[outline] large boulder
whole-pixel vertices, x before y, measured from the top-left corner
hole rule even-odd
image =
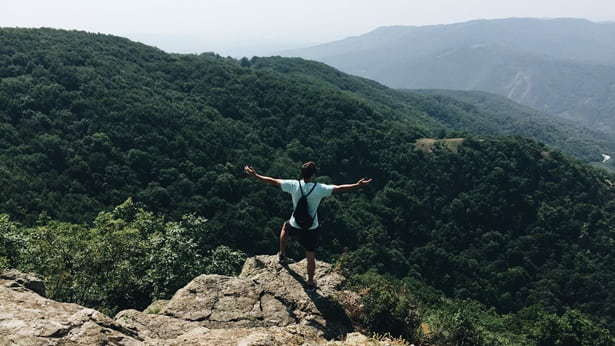
[[[338,302],[350,302],[356,311],[359,298],[354,292],[339,290],[345,279],[331,269],[329,263],[317,262],[316,279],[319,289],[309,290],[305,287],[306,273],[306,260],[287,266],[279,265],[276,256],[257,256],[247,260],[239,277],[201,275],[181,289],[168,301],[156,301],[144,311],[126,310],[120,312],[112,319],[96,311],[73,304],[61,303],[50,300],[32,290],[38,288],[35,277],[15,272],[0,279],[0,345],[179,345],[241,345],[248,346],[271,345],[388,345],[354,332],[347,308]]]
[[[315,290],[308,290],[305,285],[306,269],[305,260],[288,266],[278,264],[276,256],[257,256],[247,260],[239,277],[232,277],[217,275],[201,275],[177,292],[161,310],[160,314],[182,320],[196,322],[201,326],[209,328],[247,328],[276,326],[281,327],[297,324],[308,326],[316,329],[319,335],[329,338],[335,338],[352,331],[352,324],[336,297],[342,293],[338,289],[345,278],[334,272],[329,264],[322,262],[318,263],[315,277],[319,287]]]
[[[23,273],[14,269],[11,269],[0,272],[0,280],[10,281],[12,285],[16,286],[20,286],[33,291],[44,297],[46,294],[46,290],[44,282],[41,278],[32,273]]]
[[[339,302],[344,301],[348,295],[356,296],[355,292],[341,291],[340,287],[346,279],[334,270],[330,264],[318,261],[316,266],[315,277],[318,289],[314,290],[306,289],[307,273],[306,259],[284,267],[277,263],[277,256],[257,256],[248,259],[245,263],[239,277],[255,282],[266,292],[284,303],[287,308],[291,311],[298,323],[310,325],[320,330],[326,338],[339,338],[352,330],[352,324],[344,308]]]
[[[219,346],[226,345],[303,345],[307,343],[316,345],[326,343],[325,339],[321,337],[316,329],[306,326],[294,324],[283,327],[274,326],[266,327],[241,327],[237,326],[225,328],[206,328],[200,322],[187,321],[162,315],[148,314],[134,310],[126,310],[116,315],[116,321],[127,328],[134,328],[143,339],[146,345],[215,345]]]
[[[29,286],[40,291],[40,287],[32,277],[12,270],[10,274],[3,274],[0,280],[0,345],[100,345],[104,344],[123,345],[140,345],[142,340],[135,332],[122,326],[100,312],[74,304],[62,303],[48,299],[28,288]]]
[[[272,294],[264,290],[262,286],[252,280],[241,278],[216,275],[203,275],[198,277],[177,292],[162,310],[161,314],[184,320],[198,322],[204,326],[214,328],[247,327],[282,326],[298,323],[295,317],[283,303]]]

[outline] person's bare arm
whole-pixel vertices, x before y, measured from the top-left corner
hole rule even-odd
[[[333,190],[333,192],[341,192],[354,190],[358,188],[362,187],[368,184],[373,180],[369,179],[363,178],[353,184],[336,185]]]
[[[281,180],[279,179],[261,175],[257,173],[253,167],[249,166],[246,165],[244,168],[244,172],[249,175],[254,177],[261,181],[271,185],[279,187],[281,184]]]

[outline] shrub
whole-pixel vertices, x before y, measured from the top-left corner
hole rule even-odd
[[[0,256],[0,272],[4,270],[9,268],[9,262],[7,258],[5,257]]]
[[[536,324],[530,329],[530,338],[535,341],[538,346],[556,345],[567,346],[579,345],[583,346],[587,345],[604,346],[615,344],[615,340],[609,331],[598,326],[581,313],[575,310],[569,310],[560,316],[550,313],[540,312],[540,318]]]
[[[0,270],[15,267],[19,256],[19,250],[24,246],[24,239],[18,232],[18,225],[10,221],[9,216],[5,214],[0,214]]]
[[[226,246],[222,245],[211,251],[205,261],[207,264],[204,271],[209,274],[232,275],[237,275],[246,259],[246,255],[240,251],[236,251]]]
[[[362,324],[371,332],[377,334],[389,334],[395,337],[402,337],[408,340],[414,340],[420,323],[420,318],[413,302],[413,297],[405,286],[400,281],[386,278],[373,272],[353,277],[352,283],[355,289],[362,289],[365,293],[362,298],[363,312],[361,319]]]

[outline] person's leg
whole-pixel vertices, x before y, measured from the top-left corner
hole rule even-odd
[[[316,284],[314,281],[315,269],[316,266],[315,261],[315,253],[317,248],[318,248],[320,236],[320,228],[313,230],[308,230],[302,233],[302,241],[305,251],[307,262],[307,268],[308,278],[307,285],[315,288]]]
[[[279,254],[281,257],[285,257],[286,253],[287,242],[288,234],[287,228],[287,224],[288,223],[284,222],[280,233],[279,250]]]
[[[308,278],[307,285],[311,286],[315,286],[314,278],[315,270],[315,252],[313,251],[306,251],[307,267]]]

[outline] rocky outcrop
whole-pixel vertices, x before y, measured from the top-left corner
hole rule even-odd
[[[319,286],[318,290],[306,290],[305,285],[305,261],[285,266],[278,264],[276,256],[257,256],[247,260],[239,277],[200,275],[179,291],[168,301],[156,301],[143,312],[135,310],[123,310],[112,319],[96,311],[73,304],[56,302],[44,297],[44,286],[37,277],[16,272],[0,275],[0,345],[88,345],[101,344],[124,345],[334,345],[376,345],[381,343],[353,331],[353,325],[347,313],[349,309],[338,302],[359,302],[358,296],[353,292],[339,290],[344,278],[333,271],[329,264],[321,262],[317,264],[316,280]],[[350,310],[356,311],[357,305]]]
[[[177,292],[159,313],[179,320],[194,322],[208,328],[269,327],[275,326],[282,327],[295,324],[310,326],[316,329],[320,335],[333,338],[351,331],[352,327],[350,321],[335,299],[340,292],[337,290],[344,278],[332,271],[330,265],[319,262],[315,277],[319,286],[316,291],[305,290],[305,261],[287,266],[279,265],[275,256],[258,256],[247,260],[239,277],[231,277],[216,275],[201,275]]]
[[[16,270],[7,270],[0,273],[0,280],[8,281],[12,285],[15,287],[18,286],[31,290],[37,293],[41,296],[45,297],[46,293],[45,286],[44,282],[40,278],[33,274],[29,273],[23,273]]]
[[[13,271],[0,275],[0,345],[100,345],[105,344],[128,345],[141,345],[143,340],[135,331],[124,327],[100,312],[74,304],[56,302],[46,298],[34,291],[44,292],[44,286],[41,280],[30,274],[24,274]]]

